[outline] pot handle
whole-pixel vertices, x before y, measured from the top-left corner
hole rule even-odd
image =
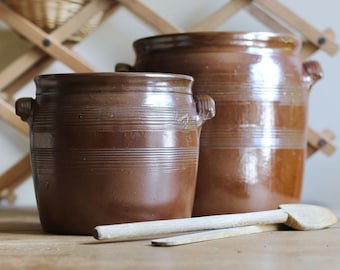
[[[135,70],[134,67],[128,64],[124,63],[117,63],[115,66],[115,71],[118,72],[131,72]]]
[[[196,106],[197,112],[199,116],[200,121],[202,121],[202,125],[206,120],[212,119],[211,118],[215,117],[216,112],[215,107],[215,101],[208,95],[198,95],[194,97],[194,98],[196,102]]]
[[[31,98],[21,98],[17,100],[15,104],[15,110],[17,115],[24,121],[30,124],[31,122],[32,116],[35,100]]]
[[[310,81],[310,88],[318,81],[323,77],[323,73],[322,69],[320,65],[317,61],[308,61],[303,63],[303,67],[306,74],[306,78],[309,83]]]

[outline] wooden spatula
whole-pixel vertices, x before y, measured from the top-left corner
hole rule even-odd
[[[280,209],[256,212],[236,214],[219,215],[177,219],[150,221],[129,223],[112,225],[104,225],[95,227],[93,234],[95,238],[99,240],[122,241],[137,239],[143,239],[156,236],[156,235],[185,232],[193,231],[219,229],[225,228],[245,226],[283,223],[297,230],[312,230],[325,228],[337,223],[337,216],[329,209],[319,206],[304,204],[282,204]]]
[[[278,230],[281,226],[277,224],[270,224],[268,225],[255,225],[238,227],[222,229],[208,230],[201,232],[191,233],[183,235],[162,238],[151,240],[152,245],[157,246],[162,246],[166,247],[182,245],[200,242],[219,239],[238,236],[245,235],[253,234],[263,232],[274,231]]]

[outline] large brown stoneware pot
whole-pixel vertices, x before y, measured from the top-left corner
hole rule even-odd
[[[98,225],[139,221],[190,217],[192,213],[198,162],[200,129],[204,121],[214,116],[214,102],[209,96],[197,96],[195,101],[191,92],[192,77],[182,75],[136,73],[93,73],[89,74],[77,74],[41,75],[36,78],[36,99],[26,98],[19,99],[16,103],[16,113],[30,125],[31,159],[37,204],[43,229],[48,232],[66,234],[91,234],[94,227]]]
[[[194,215],[204,215],[253,211],[277,208],[279,204],[299,201],[302,187],[305,156],[307,124],[307,112],[309,91],[313,83],[321,77],[321,69],[317,62],[301,63],[298,57],[301,42],[289,34],[264,33],[206,32],[204,33],[186,33],[155,36],[141,39],[134,42],[136,61],[132,67],[125,64],[117,64],[116,69],[124,70],[170,72],[186,74],[194,77],[193,94],[209,94],[216,101],[216,117],[204,126],[202,130],[196,196],[194,204]]]

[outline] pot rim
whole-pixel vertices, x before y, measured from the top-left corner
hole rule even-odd
[[[96,78],[100,78],[115,77],[123,79],[124,78],[129,78],[133,77],[135,78],[166,79],[183,79],[188,80],[192,82],[194,80],[192,76],[183,74],[160,72],[85,72],[83,73],[60,73],[42,74],[35,77],[35,80],[41,80],[41,79],[45,80],[66,79],[64,80],[72,79],[87,78],[91,77]]]
[[[224,46],[248,47],[250,46],[259,48],[278,49],[285,49],[290,48],[290,51],[298,51],[301,46],[301,40],[295,35],[290,33],[276,32],[270,32],[260,31],[256,32],[240,31],[203,31],[199,32],[188,32],[164,34],[150,36],[138,39],[133,42],[134,49],[139,53],[146,53],[155,50],[159,51],[163,50],[167,50],[171,48],[202,46],[202,47]],[[265,46],[269,44],[272,46]]]
[[[36,96],[45,95],[60,95],[101,92],[114,93],[121,92],[130,93],[134,92],[145,93],[158,92],[167,93],[170,91],[174,93],[188,94],[192,95],[192,85],[194,80],[192,76],[183,74],[152,72],[92,72],[88,73],[67,73],[45,74],[36,76],[34,80],[36,87]]]

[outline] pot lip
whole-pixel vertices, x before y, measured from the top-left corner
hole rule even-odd
[[[210,36],[217,36],[230,37],[242,39],[251,40],[257,39],[265,41],[271,38],[290,38],[296,40],[294,41],[299,41],[299,38],[295,35],[291,33],[280,32],[258,31],[253,31],[255,32],[249,31],[198,31],[196,32],[187,32],[175,33],[163,34],[148,36],[138,39],[134,42],[138,42],[144,40],[149,40],[166,37],[183,37],[185,36],[190,37],[201,36],[205,35],[209,37]]]
[[[191,82],[194,80],[192,76],[184,74],[173,73],[159,72],[85,72],[83,73],[61,73],[41,74],[35,77],[35,80],[43,80],[66,79],[64,80],[72,79],[93,78],[102,78],[115,77],[118,79],[141,78],[141,79],[145,78],[154,79],[183,79],[187,80]]]
[[[265,43],[277,43],[276,48],[284,48],[287,46],[294,50],[300,49],[301,41],[299,37],[291,33],[277,32],[256,31],[252,32],[248,31],[199,31],[197,32],[187,32],[164,34],[149,36],[135,40],[133,43],[135,50],[141,51],[154,49],[165,50],[172,46],[180,47],[204,46],[228,45],[237,46],[248,46],[250,42],[254,42],[250,45],[252,46],[263,48]]]

